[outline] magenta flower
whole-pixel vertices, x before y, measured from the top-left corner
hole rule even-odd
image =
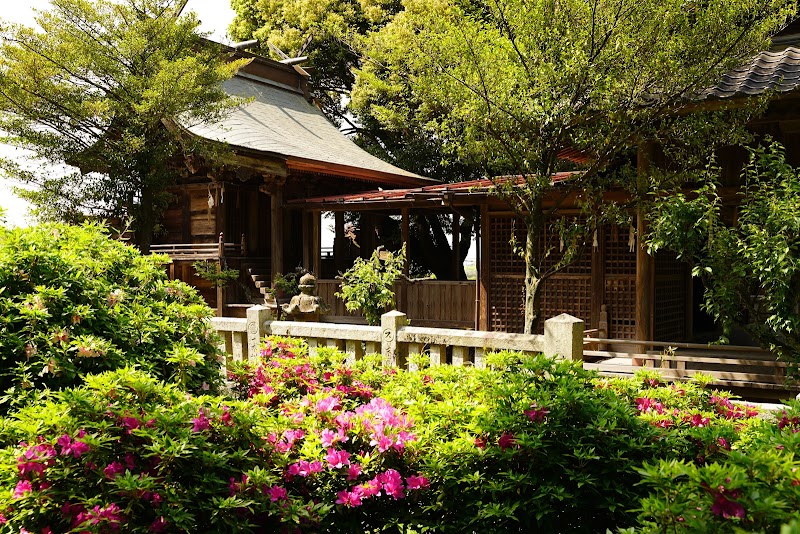
[[[230,414],[230,408],[227,406],[223,406],[223,413],[221,417],[221,420],[224,425],[228,426],[232,426],[233,424],[232,418]]]
[[[320,400],[316,403],[316,411],[320,413],[329,412],[333,411],[341,407],[341,404],[338,398],[334,397],[327,397]]]
[[[390,469],[385,472],[378,475],[378,480],[387,494],[391,496],[396,500],[404,497],[404,488],[402,476],[395,469]]]
[[[125,472],[125,466],[121,463],[117,461],[114,461],[107,465],[107,467],[103,471],[106,477],[110,479],[114,479],[120,474]]]
[[[361,505],[362,495],[357,491],[348,492],[346,489],[337,493],[337,497],[336,504],[343,505],[347,507],[356,507]]]
[[[127,433],[130,434],[132,430],[138,429],[141,425],[140,421],[134,417],[126,417],[128,416],[122,418],[122,424],[123,428],[125,428]]]
[[[663,405],[662,403],[646,397],[642,398],[637,398],[636,401],[638,410],[643,413],[647,413],[654,412],[658,414],[663,414]]]
[[[408,489],[411,490],[427,489],[430,485],[429,480],[423,476],[419,476],[413,475],[406,478],[406,481]]]
[[[729,492],[730,498],[725,495],[725,491],[724,489],[716,493],[715,501],[711,508],[712,514],[728,519],[736,517],[737,518],[744,519],[746,514],[743,505],[735,500],[740,496],[740,492],[737,490]]]
[[[348,471],[348,475],[347,480],[349,481],[356,480],[361,473],[363,467],[359,464],[355,463],[349,466]]]
[[[274,502],[286,500],[288,495],[286,489],[282,487],[278,486],[272,486],[266,491],[269,495],[271,502]]]
[[[351,465],[349,460],[350,454],[346,451],[330,448],[327,452],[326,459],[330,468],[337,469]]]
[[[533,402],[530,409],[523,412],[531,421],[536,422],[544,422],[545,418],[550,412],[547,408],[538,408],[537,403]]]
[[[26,494],[33,491],[32,485],[30,481],[26,480],[20,480],[17,484],[13,495],[13,499],[17,499],[22,497]]]
[[[700,414],[695,414],[689,418],[689,421],[693,427],[704,427],[709,425],[710,421],[709,417],[704,417]]]
[[[168,529],[169,523],[163,516],[159,516],[149,527],[149,531],[157,533],[166,532]]]
[[[517,446],[516,439],[513,433],[508,433],[504,432],[498,440],[498,446],[504,451],[509,448]]]
[[[198,417],[191,420],[193,427],[192,431],[196,433],[201,431],[210,429],[210,421],[206,415],[205,410],[201,407],[199,410]]]

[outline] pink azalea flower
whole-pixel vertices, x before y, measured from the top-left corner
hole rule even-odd
[[[545,408],[538,408],[537,403],[533,402],[530,409],[523,412],[531,421],[536,422],[543,422],[550,411]]]
[[[504,432],[498,440],[498,445],[504,452],[508,448],[517,446],[515,437],[512,433],[508,433]]]
[[[363,467],[359,464],[355,463],[349,466],[348,471],[348,475],[347,480],[349,481],[356,480],[361,473]]]
[[[327,397],[320,400],[316,403],[316,411],[320,413],[330,412],[340,408],[341,404],[338,398],[334,397]]]
[[[210,429],[210,421],[206,415],[204,408],[199,408],[199,413],[197,418],[193,418],[191,421],[193,424],[193,429],[192,431],[196,433],[201,431]]]
[[[336,504],[343,505],[347,507],[356,507],[361,505],[361,501],[362,497],[360,493],[356,491],[349,492],[344,490],[337,493],[337,497]]]
[[[13,499],[17,499],[22,497],[33,490],[31,482],[27,480],[22,480],[17,483],[13,496]]]
[[[137,418],[133,417],[122,417],[122,425],[126,430],[127,433],[130,433],[131,431],[139,428],[141,424]]]
[[[423,476],[412,475],[406,478],[407,488],[410,490],[427,489],[430,485],[429,480]]]
[[[402,476],[395,469],[390,469],[385,472],[378,475],[378,479],[386,493],[391,496],[396,500],[404,497],[404,489]]]
[[[350,454],[346,451],[338,451],[332,448],[327,450],[326,460],[330,468],[333,469],[337,469],[351,465],[349,460]]]
[[[278,486],[273,486],[267,490],[271,501],[272,502],[276,502],[280,500],[287,500],[287,492],[285,488]]]
[[[169,522],[162,516],[160,516],[149,526],[149,531],[157,533],[166,532],[169,526]]]
[[[230,408],[227,406],[223,406],[223,413],[221,417],[221,420],[225,426],[232,426],[233,424],[232,418],[230,414]]]
[[[114,461],[107,465],[107,466],[103,471],[106,477],[110,479],[114,479],[120,474],[125,472],[125,466],[118,461]]]
[[[738,490],[730,493],[730,498],[726,497],[723,490],[716,494],[715,501],[711,508],[712,514],[728,519],[735,517],[737,518],[744,519],[746,514],[744,507],[736,500],[739,496]]]

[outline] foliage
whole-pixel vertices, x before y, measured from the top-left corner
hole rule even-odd
[[[227,401],[220,398],[187,396],[174,385],[162,385],[141,373],[127,369],[88,378],[86,386],[57,393],[49,403],[24,410],[4,423],[0,437],[7,448],[1,453],[4,490],[0,496],[0,508],[6,521],[0,532],[83,529],[92,531],[159,532],[287,532],[299,527],[317,532],[353,532],[382,528],[387,516],[397,517],[397,501],[413,501],[429,484],[408,465],[414,456],[405,452],[406,444],[414,441],[412,421],[385,401],[361,388],[354,394],[340,387],[347,383],[347,368],[335,369],[337,387],[322,383],[315,390],[275,398],[265,391],[274,377],[295,373],[301,381],[307,366],[284,346],[276,345],[274,351],[267,345],[278,365],[264,368],[266,381],[248,402]]]
[[[34,159],[50,165],[38,172],[7,160],[1,164],[5,174],[37,187],[18,192],[36,205],[42,218],[76,221],[87,215],[134,218],[137,244],[148,249],[157,220],[168,199],[164,190],[175,182],[182,156],[191,153],[208,154],[210,149],[181,134],[181,126],[214,120],[239,103],[223,92],[220,82],[231,77],[244,62],[226,62],[220,51],[201,42],[197,29],[199,22],[194,14],[177,17],[184,2],[177,0],[52,0],[50,10],[37,13],[37,29],[8,24],[0,25],[0,130],[7,133],[3,141],[32,151]]]
[[[401,250],[394,254],[389,252],[386,258],[382,259],[383,250],[376,249],[368,261],[361,258],[356,259],[352,268],[341,275],[341,291],[334,295],[345,302],[346,309],[350,311],[362,311],[369,325],[378,325],[382,314],[395,304],[393,286],[402,274],[406,259],[406,251],[404,243]]]
[[[77,227],[60,224],[50,224],[37,227],[0,231],[0,389],[10,396],[5,400],[20,401],[41,388],[61,388],[78,384],[84,374],[135,365],[161,379],[175,380],[190,392],[215,386],[219,380],[217,339],[205,321],[213,313],[194,289],[179,281],[167,281],[163,265],[168,260],[160,256],[143,256],[132,247],[110,239],[102,226],[91,224]]]
[[[307,56],[312,95],[320,105],[323,112],[368,151],[404,169],[446,181],[456,181],[479,177],[477,168],[445,154],[442,141],[415,122],[389,126],[372,113],[373,104],[383,104],[386,98],[402,99],[410,109],[417,105],[410,85],[390,95],[370,93],[351,94],[355,78],[354,69],[362,64],[356,44],[365,36],[383,27],[405,8],[398,0],[362,0],[355,2],[344,0],[282,0],[266,3],[255,0],[233,0],[232,5],[237,14],[230,30],[234,37],[242,40],[254,38],[259,40],[265,53],[270,53],[266,45],[271,44],[293,56]]]
[[[776,532],[781,524],[797,522],[800,508],[800,461],[795,455],[800,439],[797,402],[772,421],[759,420],[746,432],[742,431],[743,439],[732,444],[732,450],[713,462],[695,463],[674,460],[646,463],[641,471],[643,482],[651,493],[642,502],[639,519],[640,532],[661,532],[683,530],[690,532]]]
[[[223,268],[219,263],[206,260],[201,260],[192,263],[196,276],[211,282],[217,287],[224,287],[227,283],[239,279],[239,270],[233,269]]]
[[[273,291],[280,291],[285,298],[291,297],[300,294],[299,281],[302,276],[308,272],[301,267],[299,267],[291,272],[285,273],[287,274],[278,273],[274,276],[273,283]]]
[[[123,526],[126,532],[206,531],[213,532],[593,532],[627,528],[627,532],[692,532],[775,531],[781,524],[800,521],[796,450],[800,439],[800,405],[791,406],[774,418],[766,418],[753,406],[732,402],[728,394],[709,390],[705,379],[665,386],[656,371],[644,371],[632,379],[600,379],[576,363],[508,352],[486,354],[487,368],[426,366],[424,357],[413,357],[419,371],[384,369],[379,354],[352,363],[337,349],[320,348],[311,356],[305,342],[276,337],[265,339],[260,360],[235,364],[228,375],[237,400],[188,396],[175,385],[165,385],[127,368],[87,378],[86,385],[58,392],[0,422],[0,532],[85,530],[108,533]]]
[[[455,156],[487,170],[489,175],[508,174],[520,180],[496,180],[497,191],[524,222],[528,234],[522,249],[526,265],[526,333],[533,330],[539,314],[540,287],[546,264],[537,244],[545,222],[574,191],[584,212],[586,236],[603,220],[602,191],[613,177],[629,188],[643,195],[642,187],[627,180],[631,175],[609,176],[608,170],[641,144],[658,140],[675,159],[687,165],[724,143],[742,139],[742,123],[753,111],[676,114],[676,110],[716,83],[725,71],[740,66],[769,45],[769,38],[796,10],[792,0],[714,0],[688,3],[683,0],[553,1],[504,0],[490,3],[467,0],[405,0],[403,10],[381,29],[369,35],[363,50],[365,60],[352,95],[356,102],[364,91],[376,117],[387,126],[421,125]],[[554,189],[553,172],[574,167],[584,172],[558,183],[555,205],[543,210],[543,197]],[[569,165],[559,157],[566,151],[581,155],[582,165]],[[414,94],[415,106],[392,96]]]
[[[705,285],[704,308],[724,327],[724,336],[728,337],[734,325],[742,325],[761,345],[773,348],[785,359],[796,364],[800,355],[800,215],[800,171],[787,163],[784,149],[775,142],[768,146],[751,149],[749,162],[742,171],[741,203],[735,220],[727,212],[717,188],[716,176],[719,170],[712,165],[696,177],[702,185],[691,195],[679,193],[657,202],[653,211],[650,243],[651,249],[668,248],[693,263],[692,275],[702,279]]]

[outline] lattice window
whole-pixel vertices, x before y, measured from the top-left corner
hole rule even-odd
[[[551,318],[562,313],[567,313],[583,320],[588,325],[590,321],[592,297],[591,288],[591,276],[559,274],[546,279],[542,296],[542,314],[543,319]],[[543,332],[543,320],[539,327],[539,333]]]
[[[524,328],[524,279],[518,276],[492,276],[490,287],[491,302],[490,307],[490,330],[502,332],[522,332]]]
[[[513,234],[519,244],[524,246],[525,238],[525,227],[523,222],[511,217],[492,217],[490,233],[490,256],[491,272],[495,274],[524,274],[524,261],[512,248],[510,242]]]
[[[685,339],[686,331],[687,268],[686,264],[677,259],[675,254],[666,251],[662,251],[655,255],[654,333],[655,340],[674,341],[681,341]]]
[[[607,273],[605,281],[605,294],[604,303],[608,306],[609,314],[609,337],[616,339],[634,339],[636,334],[636,286],[635,277],[625,276],[609,276]]]
[[[606,265],[605,269],[606,275],[628,275],[636,277],[636,250],[630,251],[630,228],[613,225],[609,225],[604,228],[605,234],[605,259]]]

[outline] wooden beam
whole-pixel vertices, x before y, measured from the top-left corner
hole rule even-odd
[[[478,330],[489,331],[489,312],[490,282],[491,274],[490,270],[489,251],[491,239],[490,230],[490,218],[488,209],[488,205],[484,203],[480,209],[480,235],[477,241],[478,277],[478,282],[480,285],[480,293],[478,307]]]
[[[400,279],[399,286],[399,291],[397,297],[397,305],[398,309],[408,312],[409,308],[408,295],[408,278],[410,273],[411,253],[410,230],[410,212],[409,208],[401,208],[401,240],[406,248],[406,260],[403,266],[403,273],[404,277]]]
[[[334,230],[335,234],[334,241],[334,266],[336,273],[343,272],[346,268],[345,262],[346,246],[346,238],[344,234],[344,212],[337,212],[334,213]]]
[[[460,279],[460,235],[460,215],[456,213],[452,213],[452,265],[451,269],[452,273],[452,279],[456,281]]]
[[[279,273],[283,273],[283,194],[283,188],[279,186],[275,190],[271,196],[270,214],[271,218],[271,276],[274,280],[275,275]]]
[[[591,280],[591,303],[590,322],[591,328],[598,328],[600,317],[601,307],[604,303],[605,297],[605,227],[597,228],[597,235],[598,247],[592,249]]]
[[[312,254],[313,243],[312,220],[313,216],[311,212],[302,212],[301,218],[302,220],[302,240],[303,262],[303,268],[310,271],[312,270],[312,261],[313,263]]]
[[[320,278],[322,269],[321,264],[321,237],[322,211],[315,210],[310,214],[312,227],[311,245],[312,271],[315,277]]]
[[[653,333],[652,329],[653,309],[653,259],[647,251],[645,240],[647,233],[647,226],[646,215],[640,206],[636,211],[637,230],[636,263],[636,340],[651,340]],[[637,183],[640,196],[646,193],[648,179],[654,148],[652,142],[640,145],[637,155]]]

